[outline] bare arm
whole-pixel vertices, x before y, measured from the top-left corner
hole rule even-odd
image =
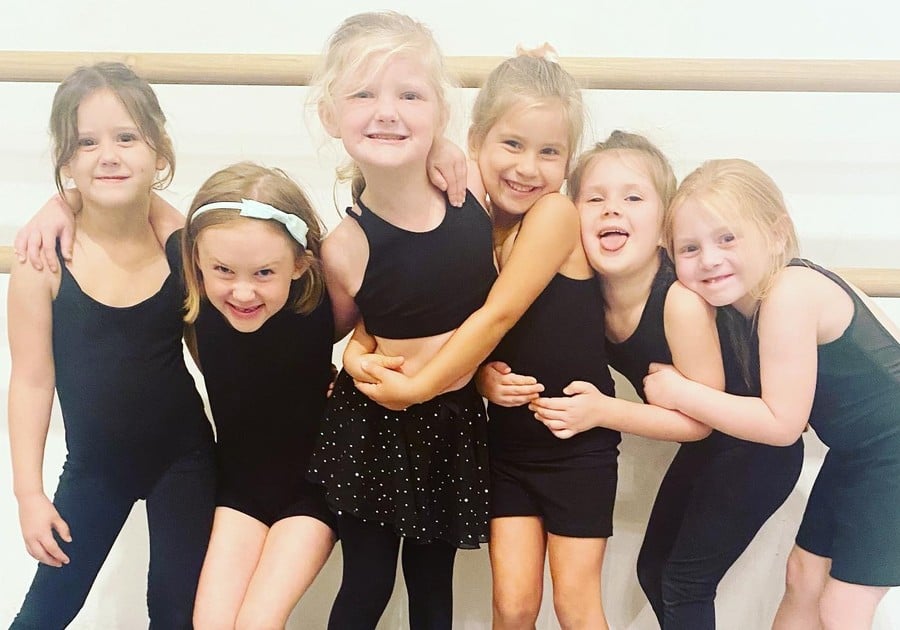
[[[380,383],[359,386],[361,391],[384,406],[395,409],[431,399],[478,366],[533,302],[580,242],[580,235],[577,211],[570,200],[557,192],[541,198],[523,219],[514,247],[484,305],[465,320],[436,355],[414,376],[408,377],[382,370],[370,371]]]
[[[65,540],[71,541],[68,528],[44,492],[42,473],[44,450],[49,424],[55,384],[52,344],[51,304],[58,277],[48,271],[37,271],[27,264],[19,263],[13,267],[8,290],[8,324],[12,366],[10,383],[8,419],[13,473],[14,493],[18,502],[22,533],[28,553],[43,563],[58,567],[70,561],[53,537],[53,529]]]
[[[676,371],[659,366],[645,379],[645,390],[651,401],[670,408],[674,408],[715,428],[738,438],[776,445],[790,445],[800,436],[808,420],[815,391],[817,364],[818,326],[824,305],[821,294],[823,276],[800,268],[790,268],[781,272],[771,292],[760,305],[759,320],[760,358],[762,397],[733,396],[686,379]]]
[[[165,200],[154,192],[151,197],[148,219],[159,243],[164,248],[170,235],[177,230],[185,227],[185,216]]]
[[[709,435],[711,428],[679,412],[639,402],[606,396],[590,383],[576,380],[563,390],[567,397],[541,398],[530,404],[536,418],[544,423],[558,437],[565,438],[598,426],[660,440],[685,442],[699,440]],[[675,363],[693,379],[719,389],[724,389],[724,373],[715,322],[715,311],[698,296],[676,282],[667,293],[663,315],[666,338]]]
[[[369,366],[374,363],[390,370],[401,370],[405,357],[376,354],[377,342],[367,331],[364,323],[361,319],[357,324],[343,354],[342,363],[345,370],[357,383],[367,383],[374,382],[368,372]]]
[[[335,325],[335,341],[342,339],[355,327],[360,318],[360,314],[354,300],[355,293],[359,287],[368,257],[368,242],[354,219],[344,218],[340,224],[322,241],[321,256],[326,279],[326,285],[332,306]]]

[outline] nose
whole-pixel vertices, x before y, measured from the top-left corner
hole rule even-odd
[[[516,165],[516,172],[524,176],[529,177],[536,175],[538,170],[537,167],[537,160],[535,155],[527,151],[519,155]]]
[[[611,200],[606,200],[603,204],[603,216],[620,216],[621,214],[619,204]]]
[[[251,282],[241,280],[235,282],[232,288],[232,293],[233,299],[237,302],[249,302],[253,300],[255,296],[255,291]]]
[[[377,104],[376,118],[380,121],[385,122],[396,122],[397,118],[397,108],[393,96],[387,94],[383,94],[378,97]]]
[[[104,165],[115,165],[119,163],[118,148],[115,142],[111,141],[102,141],[100,145],[100,162]]]
[[[700,262],[703,268],[708,269],[713,269],[721,263],[722,258],[718,248],[710,247],[705,247],[700,250]]]

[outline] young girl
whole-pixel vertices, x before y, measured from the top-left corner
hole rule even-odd
[[[787,589],[775,621],[775,628],[869,628],[877,605],[890,586],[900,585],[900,345],[897,330],[878,316],[857,292],[833,273],[797,257],[797,238],[781,194],[773,181],[754,164],[741,160],[708,161],[684,180],[666,216],[666,237],[681,282],[715,306],[732,305],[758,333],[761,391],[756,396],[738,397],[714,391],[686,380],[670,367],[654,366],[644,385],[650,401],[678,410],[743,439],[772,444],[788,444],[796,440],[808,422],[830,448],[815,483],[788,564]]]
[[[469,135],[470,152],[489,198],[501,273],[484,306],[467,320],[428,365],[412,376],[385,374],[359,387],[389,405],[417,402],[403,397],[428,395],[432,387],[475,367],[519,317],[494,354],[521,370],[532,370],[555,392],[577,376],[612,394],[613,383],[603,357],[603,318],[600,293],[580,243],[576,209],[559,191],[581,136],[583,113],[580,91],[574,80],[555,63],[543,58],[522,56],[506,61],[490,74],[475,103]],[[491,468],[491,555],[494,589],[494,627],[533,627],[540,608],[545,556],[549,556],[554,582],[554,601],[558,618],[564,627],[602,628],[606,626],[600,591],[600,574],[606,539],[611,533],[612,507],[615,494],[618,433],[600,428],[569,442],[561,442],[534,420],[526,407],[489,407]],[[416,395],[420,380],[426,386]]]
[[[203,373],[217,435],[218,488],[212,534],[199,583],[194,620],[195,628],[283,627],[295,605],[328,558],[335,541],[336,524],[320,488],[305,480],[306,467],[324,411],[329,382],[334,323],[318,259],[322,231],[319,220],[304,192],[281,171],[241,162],[213,174],[201,187],[191,205],[182,245],[188,297],[186,321],[194,324],[198,364]]]
[[[440,51],[426,27],[397,13],[368,13],[347,18],[330,38],[319,79],[318,113],[328,134],[340,139],[359,171],[354,184],[354,205],[321,247],[338,330],[348,330],[362,316],[384,353],[405,356],[405,370],[413,372],[435,352],[469,314],[482,304],[495,277],[489,217],[470,194],[459,209],[428,181],[426,159],[436,138],[441,136],[449,113],[444,93],[448,82]],[[409,621],[412,628],[450,628],[452,615],[452,572],[456,548],[475,548],[487,538],[487,471],[484,409],[467,373],[443,394],[400,413],[376,405],[360,394],[344,371],[338,377],[311,465],[311,478],[323,485],[329,504],[336,510],[344,562],[342,583],[329,619],[329,629],[374,629],[391,594],[401,538],[403,570],[409,596]]]
[[[737,440],[713,431],[688,417],[653,406],[611,398],[586,383],[572,382],[564,391],[566,398],[540,398],[530,404],[538,419],[563,439],[592,426],[603,426],[659,439],[686,442],[679,449],[658,491],[638,560],[638,578],[663,628],[715,628],[714,600],[718,583],[770,515],[781,505],[794,486],[802,464],[802,445],[798,442],[789,448],[775,448]],[[660,247],[662,212],[675,190],[675,179],[666,157],[644,137],[615,131],[609,138],[581,157],[569,182],[569,191],[581,211],[583,244],[593,267],[599,272],[606,314],[606,345],[611,366],[627,377],[643,398],[642,380],[651,362],[670,361],[692,379],[736,393],[746,393],[754,389],[734,362],[726,359],[723,372],[714,310],[675,281],[671,263]],[[722,345],[729,346],[729,337],[722,336]]]
[[[12,628],[62,628],[74,619],[136,499],[146,499],[151,541],[147,604],[152,625],[167,628],[190,628],[195,589],[212,521],[214,482],[211,431],[182,355],[182,303],[181,260],[174,239],[161,248],[148,220],[151,191],[171,181],[174,164],[172,145],[164,129],[165,118],[149,85],[121,64],[104,63],[76,70],[57,88],[51,115],[56,182],[61,191],[63,178],[73,180],[83,202],[73,260],[55,272],[19,265],[13,269],[8,295],[10,344],[12,359],[9,412],[14,484],[27,551],[42,563]],[[44,494],[41,467],[54,389],[60,398],[66,434],[67,457],[52,504]]]

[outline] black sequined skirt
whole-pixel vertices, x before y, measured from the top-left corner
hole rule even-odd
[[[310,463],[309,478],[324,486],[329,505],[338,513],[347,512],[362,520],[382,523],[393,528],[400,536],[424,542],[440,539],[460,548],[476,548],[488,539],[489,488],[486,415],[482,399],[471,382],[464,387],[401,411],[392,411],[377,404],[358,391],[349,375],[342,371],[337,379]]]

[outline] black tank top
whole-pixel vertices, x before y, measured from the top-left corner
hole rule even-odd
[[[60,287],[52,306],[53,340],[56,386],[63,415],[69,457],[89,468],[115,474],[121,482],[150,483],[176,458],[211,441],[212,434],[193,380],[185,365],[182,344],[184,291],[179,232],[175,232],[165,246],[170,272],[159,291],[138,304],[127,307],[111,307],[98,302],[83,292],[66,265],[62,265]]]
[[[808,261],[796,259],[791,262],[790,266],[806,266],[824,275],[837,284],[852,298],[854,310],[850,324],[838,339],[818,346],[818,366],[815,396],[809,422],[824,443],[834,450],[846,450],[877,446],[893,457],[900,457],[900,344],[875,316],[853,289],[836,274]]]
[[[392,225],[358,202],[361,214],[346,212],[357,221],[365,234],[369,244],[369,257],[363,280],[355,299],[369,332],[374,335],[392,339],[407,339],[432,336],[457,328],[473,312],[482,306],[496,277],[493,259],[492,228],[488,215],[471,193],[467,192],[465,203],[460,209],[447,204],[444,219],[435,229],[427,232],[411,232]]]
[[[545,386],[544,397],[562,396],[562,389],[575,379],[590,382],[607,395],[614,396],[614,384],[607,364],[604,343],[604,312],[601,286],[595,278],[579,280],[556,274],[547,286],[512,329],[506,334],[492,355],[492,359],[505,361],[515,373],[531,375]],[[537,461],[606,450],[615,456],[614,447],[620,442],[620,433],[608,429],[595,428],[564,440],[555,437],[543,424],[536,420],[527,405],[511,408],[489,404],[489,436],[492,455],[514,460]]]
[[[204,300],[196,324],[198,353],[217,434],[217,457],[221,483],[255,488],[265,494],[274,477],[289,486],[305,475],[308,461],[324,412],[327,388],[331,379],[331,362],[334,327],[330,301],[326,293],[318,306],[308,315],[299,314],[286,307],[271,317],[256,331],[247,334],[235,330],[221,313]]]

